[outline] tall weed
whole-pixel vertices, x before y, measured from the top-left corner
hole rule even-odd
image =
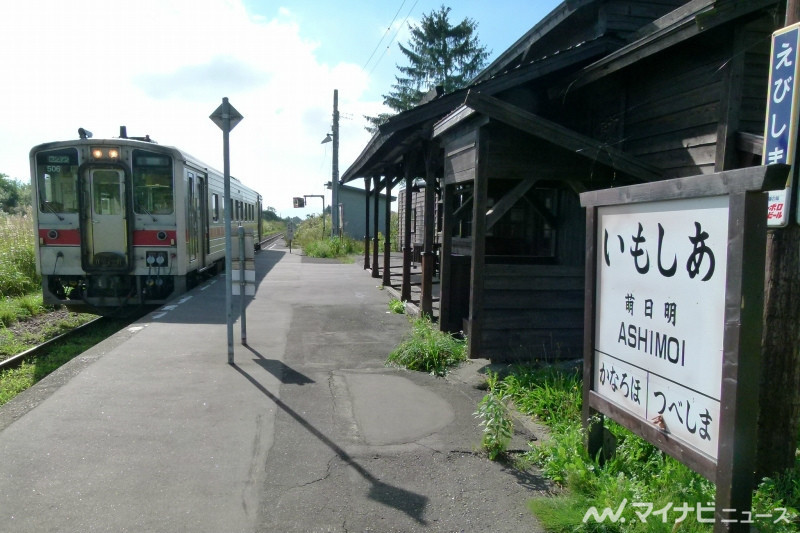
[[[487,451],[489,459],[494,461],[504,454],[513,435],[513,423],[506,406],[510,396],[503,393],[498,385],[498,375],[490,371],[487,378],[488,391],[479,404],[475,416],[481,419],[480,423],[483,427],[482,446]]]
[[[409,337],[398,345],[389,355],[387,363],[418,371],[423,371],[439,376],[444,376],[449,368],[466,359],[466,341],[458,339],[447,333],[438,330],[427,316],[410,318],[412,327]]]
[[[11,215],[0,212],[0,297],[19,296],[36,290],[40,287],[41,279],[36,272],[36,266],[34,246],[34,233],[33,222],[30,207],[21,215]]]
[[[617,443],[614,452],[603,464],[595,457],[589,457],[585,447],[585,435],[581,421],[581,375],[547,368],[519,367],[513,369],[500,385],[511,398],[518,409],[543,421],[551,428],[551,437],[546,442],[533,444],[528,456],[547,476],[566,490],[559,497],[541,498],[530,501],[530,508],[550,531],[588,532],[593,531],[648,532],[655,531],[672,532],[677,528],[682,532],[711,532],[712,525],[698,522],[698,505],[705,506],[715,500],[715,485],[649,443],[614,422],[606,421],[606,430]],[[753,514],[772,514],[772,520],[762,520],[755,524],[761,532],[781,533],[798,530],[797,511],[800,506],[800,456],[795,467],[779,476],[763,480],[753,495]],[[627,502],[622,514],[623,521],[598,523],[592,519],[583,521],[589,508],[618,510],[623,502]],[[643,522],[641,515],[646,508],[634,506],[634,502],[652,507],[652,512],[667,509],[662,515],[651,514]],[[677,527],[675,521],[682,513],[674,507],[693,509]],[[782,512],[784,508],[786,520],[775,522]],[[704,519],[714,513],[705,512]]]

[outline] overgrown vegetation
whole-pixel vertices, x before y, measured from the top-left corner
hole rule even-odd
[[[120,329],[127,321],[108,321],[100,327],[93,329],[90,335],[86,335],[77,340],[59,341],[45,354],[25,362],[17,368],[0,371],[0,405],[5,404],[18,394],[30,387],[64,364]]]
[[[388,305],[389,309],[392,313],[399,314],[405,314],[405,303],[400,300],[395,298],[391,298]]]
[[[4,298],[24,295],[39,289],[41,278],[36,274],[35,259],[33,222],[30,207],[20,215],[11,215],[0,211],[0,297]]]
[[[616,531],[621,532],[671,532],[678,529],[682,532],[706,532],[712,530],[713,524],[698,522],[698,508],[702,519],[713,517],[713,512],[706,510],[715,497],[715,488],[712,483],[614,422],[606,422],[606,427],[617,443],[615,453],[601,465],[597,458],[589,456],[584,447],[584,433],[580,419],[582,398],[581,379],[577,371],[545,367],[514,367],[502,381],[493,385],[502,397],[509,397],[519,411],[535,417],[550,427],[552,436],[544,443],[533,443],[527,458],[540,467],[546,476],[565,490],[554,497],[538,498],[531,501],[530,508],[549,531],[562,532]],[[772,516],[753,524],[762,532],[788,532],[798,530],[797,510],[800,505],[800,458],[795,468],[774,479],[764,479],[754,494],[753,517],[758,513]],[[594,506],[600,514],[605,509],[621,513],[614,522],[609,518],[601,523],[591,517],[584,523],[587,511]],[[686,508],[691,509],[677,527],[675,521],[683,515]]]
[[[475,416],[481,419],[480,423],[483,427],[482,446],[487,453],[490,460],[496,460],[504,454],[513,435],[513,423],[508,412],[507,403],[510,397],[507,393],[502,392],[498,386],[498,374],[490,372],[487,377],[488,391],[479,404]]]
[[[363,254],[364,250],[362,243],[345,235],[340,238],[330,236],[331,223],[330,216],[326,214],[323,227],[323,218],[319,216],[312,216],[300,223],[294,233],[293,245],[302,249],[306,256],[321,258],[344,258],[356,254]]]
[[[466,341],[455,337],[447,333],[439,331],[427,316],[410,318],[411,326],[411,332],[408,338],[399,344],[389,355],[387,363],[407,368],[411,370],[427,372],[437,376],[444,376],[450,367],[466,360]]]
[[[306,255],[310,257],[325,258],[343,258],[355,254],[363,254],[363,244],[360,243],[347,236],[339,237],[334,237],[313,241],[304,246],[303,250]]]

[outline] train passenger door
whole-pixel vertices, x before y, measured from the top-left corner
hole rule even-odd
[[[208,255],[208,241],[209,237],[208,216],[208,211],[207,206],[208,202],[206,185],[207,181],[205,176],[198,175],[196,181],[196,188],[195,195],[197,206],[198,228],[198,254],[201,268],[205,268],[206,264],[206,259]]]
[[[88,174],[89,218],[86,256],[88,269],[113,270],[126,270],[129,264],[127,214],[125,188],[125,174],[121,169],[89,169]]]
[[[206,236],[207,230],[207,217],[205,211],[206,199],[205,180],[203,176],[187,171],[186,181],[187,191],[187,258],[191,268],[204,269],[207,252]]]

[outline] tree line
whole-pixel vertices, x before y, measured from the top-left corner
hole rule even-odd
[[[30,183],[24,183],[13,179],[4,173],[0,173],[0,211],[12,214],[20,214],[32,205],[32,200],[31,187]]]

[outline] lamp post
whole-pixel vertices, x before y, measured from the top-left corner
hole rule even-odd
[[[339,236],[340,232],[339,207],[338,197],[339,175],[338,163],[339,141],[339,123],[338,100],[338,89],[334,89],[333,102],[333,112],[332,133],[327,134],[321,143],[333,142],[332,167],[332,181],[331,185],[332,197],[331,205],[332,217],[332,237]]]

